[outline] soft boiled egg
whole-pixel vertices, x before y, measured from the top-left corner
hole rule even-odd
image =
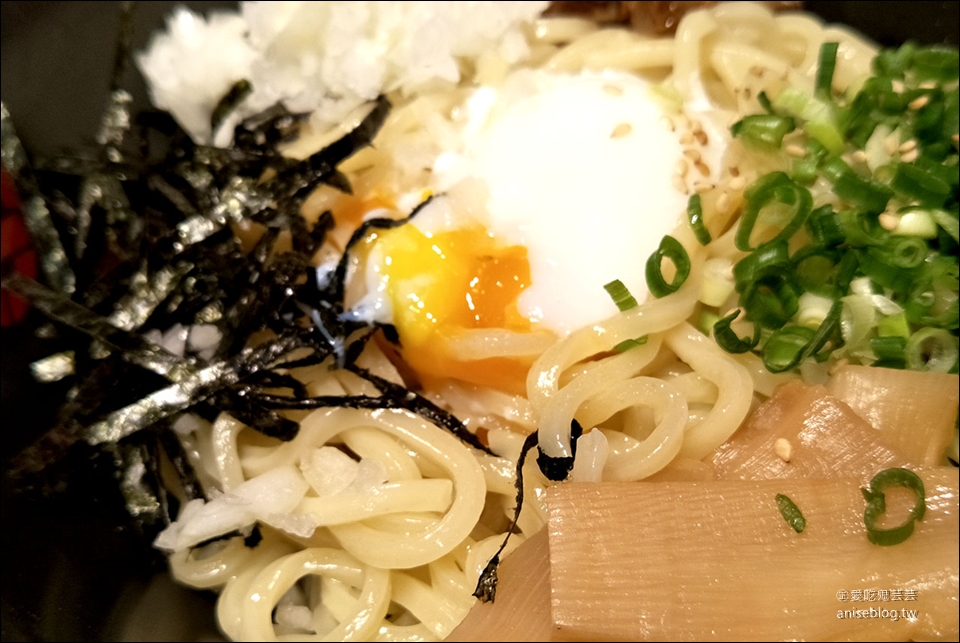
[[[440,155],[433,166],[431,191],[440,195],[408,225],[377,233],[370,239],[367,266],[367,305],[376,319],[396,325],[405,361],[424,379],[449,377],[523,394],[526,373],[535,356],[520,350],[497,358],[473,359],[452,348],[456,339],[484,328],[502,338],[558,337],[616,314],[616,308],[602,286],[619,278],[641,302],[648,296],[643,267],[664,236],[672,232],[684,214],[692,180],[718,166],[722,143],[715,136],[710,146],[697,146],[682,115],[670,113],[649,82],[623,72],[567,74],[526,70],[512,74],[500,88],[479,88],[459,110],[461,146]]]

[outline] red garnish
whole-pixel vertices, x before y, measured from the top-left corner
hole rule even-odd
[[[37,258],[24,222],[21,210],[21,203],[12,179],[5,169],[2,169],[2,213],[0,213],[0,261],[2,261],[2,274],[6,275],[13,271],[31,278],[37,278]],[[0,327],[5,328],[14,325],[24,320],[30,305],[18,295],[5,289],[0,292]]]

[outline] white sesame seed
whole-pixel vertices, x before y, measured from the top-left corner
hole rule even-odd
[[[707,177],[710,175],[710,168],[705,163],[701,161],[696,161],[695,166],[698,171],[702,176]]]
[[[905,86],[903,82],[895,79],[892,83],[892,87],[893,91],[897,93],[901,93],[905,91]]]
[[[891,155],[895,153],[899,145],[899,137],[895,134],[889,134],[884,140],[884,148],[887,153]]]
[[[802,146],[794,144],[786,146],[785,151],[787,154],[794,157],[801,158],[805,156],[806,152]]]
[[[867,158],[866,152],[862,150],[855,150],[851,155],[851,159],[856,162],[861,163],[866,162]]]
[[[679,159],[675,167],[675,175],[682,177],[686,176],[688,169],[688,165],[683,159]]]
[[[610,135],[610,138],[613,139],[622,138],[628,136],[632,131],[632,125],[628,123],[622,122],[615,126]]]
[[[678,191],[684,194],[688,194],[687,186],[684,180],[681,176],[675,174],[672,179],[673,187]]]
[[[912,110],[918,110],[922,108],[928,104],[930,99],[928,95],[922,95],[911,101],[907,106]]]
[[[690,121],[690,128],[692,132],[696,133],[702,131],[702,123],[698,120],[695,119]]]
[[[692,134],[688,132],[684,132],[686,133],[682,134],[679,140],[681,145],[688,146],[694,144],[694,139]]]
[[[694,132],[694,136],[697,142],[702,146],[706,146],[708,143],[708,138],[707,133],[702,130],[697,130],[699,131]]]
[[[901,153],[905,153],[911,151],[917,147],[917,141],[914,139],[910,139],[899,146],[898,151]]]
[[[693,162],[697,162],[701,159],[701,155],[698,149],[689,148],[684,150],[683,151],[683,155],[689,159]]]
[[[774,448],[775,454],[784,462],[790,462],[792,455],[792,446],[790,442],[784,438],[779,438],[775,441]]]
[[[724,190],[717,199],[715,206],[716,210],[721,214],[727,214],[729,209],[730,201],[729,194]]]
[[[888,231],[896,230],[899,226],[900,222],[900,217],[894,214],[887,212],[879,214],[878,219],[879,225],[884,229]]]
[[[739,176],[734,176],[729,182],[729,186],[731,190],[737,191],[741,191],[745,188],[746,182],[744,178]]]
[[[696,192],[701,194],[713,189],[714,185],[712,182],[699,180],[694,182],[693,188]]]
[[[675,131],[675,126],[674,122],[671,118],[667,116],[663,116],[661,119],[661,125],[666,129],[671,132]]]
[[[902,154],[900,158],[901,162],[908,163],[915,161],[919,155],[919,149],[915,148],[904,154]]]
[[[935,81],[929,80],[923,82],[918,85],[919,88],[924,89],[933,89],[937,86]]]

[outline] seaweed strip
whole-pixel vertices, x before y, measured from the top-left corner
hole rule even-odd
[[[480,574],[473,596],[477,597],[482,602],[491,602],[495,601],[498,580],[497,571],[500,561],[500,557],[516,527],[523,507],[524,492],[523,487],[523,467],[529,452],[538,445],[538,432],[534,431],[526,437],[521,449],[517,464],[515,486],[517,490],[514,517],[501,545]]]
[[[249,80],[241,79],[236,82],[220,100],[215,107],[211,115],[211,135],[215,138],[218,131],[228,116],[237,109],[242,102],[252,93],[253,87]]]
[[[233,385],[259,370],[266,368],[281,356],[304,343],[299,333],[286,335],[256,347],[246,349],[232,358],[215,362],[189,375],[179,382],[159,390],[126,407],[112,413],[104,419],[90,426],[87,432],[87,441],[94,445],[106,442],[115,442],[175,413],[206,399],[224,387]]]
[[[402,408],[420,416],[452,433],[462,441],[490,455],[495,455],[474,434],[470,432],[462,422],[452,414],[416,393],[402,386],[375,375],[368,370],[352,364],[347,364],[345,368],[369,381],[382,393],[384,397],[372,399],[382,400],[389,404],[396,404],[395,408]]]
[[[165,426],[163,430],[157,432],[158,439],[167,456],[176,472],[185,496],[189,499],[204,498],[202,487],[194,467],[190,463],[189,458],[180,441],[172,430],[166,430]]]
[[[399,219],[375,218],[364,221],[352,234],[337,265],[331,285],[331,299],[336,302],[343,302],[346,274],[349,262],[349,251],[368,236],[371,230],[378,229],[392,229],[403,225],[409,222],[418,214],[433,200],[434,196],[432,195],[423,201],[407,216]]]
[[[39,192],[39,187],[28,163],[26,153],[15,131],[10,114],[5,104],[0,101],[0,158],[14,180],[22,201],[21,208],[25,223],[38,253],[41,267],[47,283],[59,292],[68,294],[74,292],[76,284],[76,278],[70,265],[63,245],[54,224],[49,210]]]
[[[136,335],[116,327],[107,320],[79,304],[19,274],[14,273],[2,279],[3,286],[26,297],[36,307],[49,317],[65,324],[111,347],[122,351],[125,359],[174,381],[185,379],[194,371],[192,361],[174,355]]]
[[[276,438],[286,442],[292,440],[297,434],[299,430],[299,423],[283,417],[272,410],[265,408],[252,398],[249,388],[237,389],[225,389],[217,392],[213,397],[213,403],[220,409],[229,413],[242,423],[269,437]]]
[[[283,186],[287,196],[292,196],[302,192],[306,188],[311,188],[331,176],[340,176],[336,180],[343,181],[345,177],[337,170],[336,166],[364,147],[370,145],[382,126],[391,107],[390,102],[382,94],[376,101],[374,107],[356,128],[318,152],[292,167],[281,172],[275,180],[277,185]]]

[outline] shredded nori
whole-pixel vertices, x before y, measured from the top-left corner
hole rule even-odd
[[[56,335],[71,346],[74,374],[58,373],[74,383],[54,427],[12,461],[7,476],[25,490],[35,476],[61,462],[110,462],[137,528],[154,533],[170,521],[178,503],[161,480],[160,462],[169,461],[187,500],[204,496],[197,476],[170,426],[184,412],[212,419],[223,411],[263,434],[286,441],[295,438],[299,424],[283,416],[283,411],[328,406],[407,410],[445,429],[473,448],[491,453],[456,417],[405,386],[385,380],[355,364],[373,334],[399,344],[395,327],[371,322],[343,305],[349,255],[372,231],[404,225],[427,205],[427,200],[404,219],[370,219],[354,232],[334,272],[321,278],[311,261],[335,223],[327,211],[311,226],[299,214],[306,198],[322,184],[350,194],[352,187],[338,165],[374,140],[392,107],[384,96],[377,98],[357,128],[301,162],[282,156],[279,146],[294,139],[307,115],[290,113],[281,103],[236,125],[229,148],[196,145],[168,114],[150,111],[131,115],[131,97],[119,84],[130,55],[132,3],[123,3],[120,35],[104,114],[92,155],[30,160],[16,135],[11,116],[1,104],[2,158],[20,193],[24,215],[40,259],[43,275],[36,281],[14,274],[4,275],[3,286],[22,294],[53,321]],[[381,392],[379,396],[309,397],[305,387],[286,372],[293,367],[326,363],[366,378]],[[192,332],[202,326],[213,326],[215,340],[209,346],[167,350],[149,338]],[[239,82],[218,104],[211,122],[215,135],[250,90],[248,83]],[[248,221],[262,227],[263,233],[250,252],[243,248],[232,227]],[[260,531],[256,529],[244,538],[248,547],[256,546]],[[288,232],[292,248],[281,252],[278,241]],[[261,333],[269,339],[248,346],[249,339]]]

